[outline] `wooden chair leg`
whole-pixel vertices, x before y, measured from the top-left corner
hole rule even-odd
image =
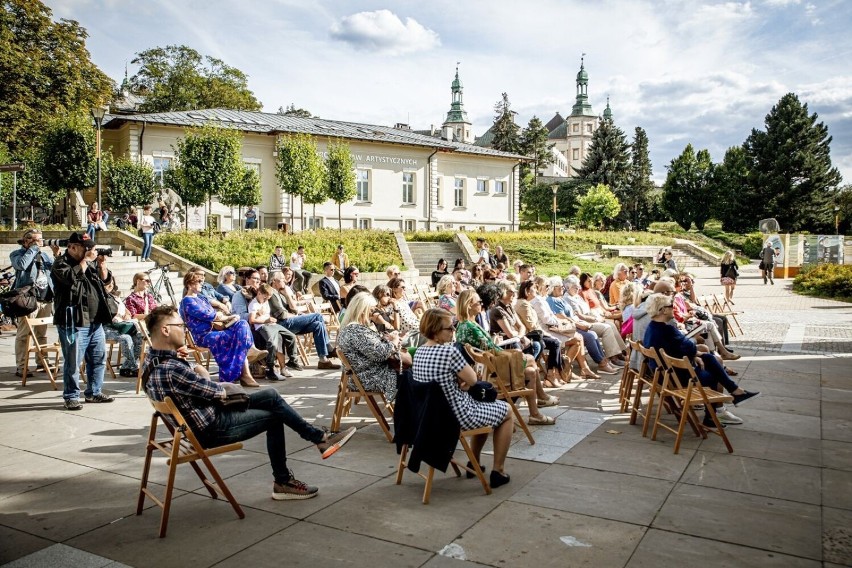
[[[400,456],[398,463],[396,481],[396,485],[400,485],[402,481],[404,470],[406,466],[406,459],[408,452],[409,448],[408,444],[403,444],[401,449]]]
[[[426,476],[426,481],[422,500],[423,504],[429,504],[430,497],[433,481],[434,476],[435,468],[430,465],[428,472]]]
[[[460,441],[470,462],[474,469],[477,477],[482,485],[484,490],[487,495],[491,495],[492,491],[490,485],[486,479],[480,465],[471,448],[465,436],[461,436]]]

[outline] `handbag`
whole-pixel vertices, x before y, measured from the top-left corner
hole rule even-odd
[[[512,349],[505,349],[503,350],[491,350],[487,352],[491,358],[498,377],[502,377],[509,390],[520,390],[525,388],[526,382],[524,375],[525,361],[523,353],[520,351]]]
[[[632,316],[622,323],[621,330],[621,336],[624,337],[632,336],[634,320]]]
[[[537,342],[542,342],[543,338],[543,332],[540,330],[534,330],[527,332],[526,337],[532,341]]]
[[[29,315],[38,309],[38,299],[35,292],[34,286],[29,285],[14,289],[0,294],[0,311],[8,317],[24,317]]]
[[[132,336],[136,335],[137,331],[136,325],[131,321],[123,321],[121,322],[114,322],[110,324],[112,328],[116,330],[119,334],[124,335],[128,335]]]
[[[222,331],[229,328],[235,324],[240,320],[239,316],[234,315],[225,320],[219,320],[211,322],[211,331]]]
[[[494,402],[497,398],[497,390],[490,382],[484,381],[478,381],[468,389],[468,394],[475,400],[481,402]]]
[[[738,276],[738,272],[735,266],[731,265],[727,270],[724,277],[727,278],[734,280],[739,277]]]

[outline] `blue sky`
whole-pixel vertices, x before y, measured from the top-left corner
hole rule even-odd
[[[136,52],[156,46],[184,44],[247,72],[250,87],[269,113],[292,103],[324,118],[389,125],[402,121],[417,129],[441,124],[450,105],[450,85],[457,60],[465,89],[463,102],[478,135],[491,125],[494,105],[506,91],[522,126],[535,114],[547,122],[557,110],[566,116],[573,103],[580,55],[585,52],[592,109],[601,114],[609,95],[616,123],[631,137],[637,125],[648,132],[655,180],[665,179],[665,166],[689,144],[709,149],[714,161],[721,161],[728,146],[741,144],[753,128],[763,128],[764,117],[785,92],[795,92],[828,126],[832,141],[832,158],[847,182],[852,179],[852,33],[852,1],[758,0],[747,2],[608,0],[594,2],[569,0],[481,0],[384,3],[364,0],[45,0],[56,16],[78,20],[89,32],[87,44],[95,63],[118,82]]]

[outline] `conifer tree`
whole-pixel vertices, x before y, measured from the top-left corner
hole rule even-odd
[[[629,146],[624,133],[611,119],[603,118],[593,136],[589,149],[581,168],[576,170],[579,177],[583,179],[588,185],[606,184],[620,201],[624,201],[630,173],[630,161]]]
[[[514,119],[515,114],[511,109],[511,105],[509,101],[507,93],[502,93],[502,99],[495,104],[495,117],[492,131],[494,136],[491,145],[494,149],[507,152],[518,152],[520,148],[519,128]]]
[[[624,194],[622,205],[623,209],[621,214],[625,220],[629,220],[634,229],[645,229],[651,221],[651,193],[656,187],[651,179],[652,171],[652,166],[649,155],[649,143],[647,135],[643,128],[636,126],[632,145],[631,162],[627,185]]]

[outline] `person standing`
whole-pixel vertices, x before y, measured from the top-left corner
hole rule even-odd
[[[13,288],[17,289],[31,285],[37,289],[38,305],[36,310],[29,317],[41,318],[53,315],[53,282],[49,276],[55,259],[59,254],[59,247],[55,245],[51,246],[53,257],[42,251],[43,242],[42,233],[36,229],[28,229],[19,241],[21,247],[10,254],[11,267],[15,270],[15,278]],[[19,318],[15,340],[16,376],[22,377],[24,366],[28,356],[27,347],[28,330],[22,319]],[[35,332],[39,344],[45,344],[47,340],[47,325],[35,327]]]
[[[251,230],[257,228],[257,214],[253,206],[249,206],[245,214],[245,230]]]
[[[772,246],[772,241],[767,240],[760,254],[761,261],[759,267],[764,284],[765,286],[767,284],[767,280],[774,286],[774,281],[773,277],[775,260],[776,253]]]
[[[141,259],[143,261],[149,260],[154,236],[154,225],[156,221],[151,214],[152,209],[150,205],[146,205],[143,209],[143,214],[139,222],[143,240],[143,245]]]
[[[720,266],[721,278],[720,283],[724,286],[725,292],[725,299],[733,305],[733,295],[739,273],[738,266],[733,250],[726,251],[721,260],[721,268]]]
[[[311,275],[309,271],[303,269],[306,258],[304,247],[300,245],[290,258],[290,268],[293,272],[294,276],[294,285],[295,291],[302,293],[307,293]]]
[[[105,336],[103,326],[112,321],[104,285],[112,276],[106,265],[106,256],[96,254],[94,241],[87,234],[74,232],[70,236],[66,252],[54,261],[51,271],[55,296],[54,303],[54,323],[57,328],[64,361],[63,370],[63,397],[66,410],[80,410],[80,360],[86,359],[87,382],[84,394],[86,403],[111,403],[114,399],[101,391],[104,379],[106,356]]]

